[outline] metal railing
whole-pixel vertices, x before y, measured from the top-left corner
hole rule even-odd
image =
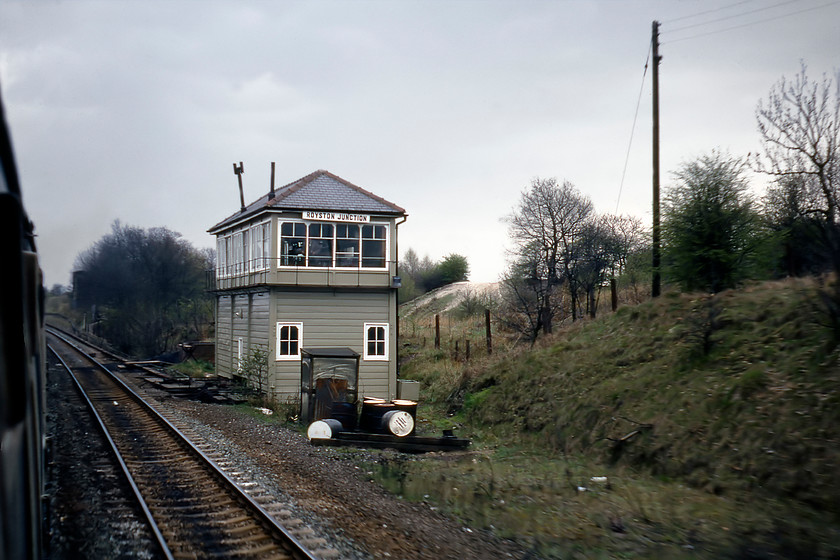
[[[289,261],[287,256],[279,258],[262,258],[242,263],[206,270],[205,285],[208,291],[231,289],[270,284],[285,285],[364,285],[363,277],[370,278],[370,275],[381,276],[383,285],[392,285],[392,276],[396,270],[396,260],[384,260],[385,267],[341,267],[331,266],[325,267],[282,264]]]

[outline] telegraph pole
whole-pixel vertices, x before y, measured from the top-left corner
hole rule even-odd
[[[661,292],[661,278],[660,274],[661,254],[660,225],[660,176],[659,169],[660,165],[659,158],[659,81],[658,70],[660,61],[658,35],[659,21],[652,21],[652,53],[653,57],[652,80],[652,115],[653,127],[652,131],[653,153],[652,159],[653,169],[652,180],[653,199],[652,256],[652,297],[658,297]]]

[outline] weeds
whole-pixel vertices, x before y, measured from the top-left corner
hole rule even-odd
[[[581,321],[538,340],[533,349],[517,346],[500,334],[493,354],[467,364],[423,347],[415,337],[404,341],[413,353],[402,374],[424,382],[422,412],[428,425],[461,424],[461,435],[473,438],[475,451],[458,460],[407,462],[402,483],[406,496],[436,501],[476,524],[530,544],[544,558],[696,555],[701,557],[786,556],[785,552],[828,558],[840,550],[840,487],[834,483],[840,456],[840,408],[838,354],[825,352],[827,333],[813,304],[818,290],[813,283],[795,280],[757,285],[708,297],[674,293],[594,321]],[[611,487],[592,485],[590,477],[607,475]],[[471,328],[466,324],[446,320],[450,332]]]

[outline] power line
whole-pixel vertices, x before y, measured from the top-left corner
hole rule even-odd
[[[703,26],[748,15],[773,9],[785,5],[799,2],[800,0],[785,0],[785,1],[770,5],[722,17],[715,19],[688,25],[669,30],[669,32],[676,32]]]
[[[803,13],[828,7],[840,3],[840,0],[834,0],[823,4],[775,16],[749,22],[725,28],[719,29],[684,37],[668,40],[667,42],[671,44],[684,41],[743,28],[768,22],[789,17]]]
[[[652,43],[651,41],[648,51],[643,73],[642,81],[635,111],[634,117],[623,170],[616,205],[616,215],[618,212],[619,205],[628,166],[633,139],[641,100],[643,92],[645,79],[647,72],[651,54],[652,47]]]
[[[752,2],[754,0],[741,0],[741,1],[722,7],[704,11],[689,15],[683,16],[670,20],[670,23],[683,20],[701,16],[702,15],[718,12],[736,7],[736,6]]]

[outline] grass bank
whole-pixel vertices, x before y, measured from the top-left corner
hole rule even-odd
[[[713,296],[671,293],[656,300],[564,328],[531,347],[499,343],[492,356],[481,355],[468,362],[454,360],[451,342],[440,351],[403,328],[403,376],[424,382],[421,416],[425,426],[458,425],[460,434],[474,439],[475,451],[462,457],[386,460],[380,470],[392,488],[412,499],[431,501],[460,515],[468,526],[487,528],[525,542],[540,556],[549,558],[586,557],[691,556],[749,558],[840,556],[840,488],[835,475],[840,462],[840,365],[817,304],[818,285],[810,279],[762,284]],[[468,335],[475,326],[469,321],[456,332]]]

